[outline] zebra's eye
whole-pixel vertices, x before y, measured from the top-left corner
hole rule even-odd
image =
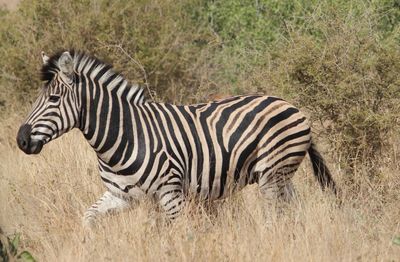
[[[50,94],[49,101],[54,103],[58,101],[60,98],[60,97],[55,95],[51,95]]]

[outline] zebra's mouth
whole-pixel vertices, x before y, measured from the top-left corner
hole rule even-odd
[[[30,154],[39,154],[41,151],[43,147],[43,142],[39,140],[31,140],[28,145],[21,145],[19,148],[25,153],[29,155]]]
[[[43,142],[39,140],[31,140],[30,147],[29,146],[29,151],[24,153],[31,154],[39,154],[41,151],[43,147]]]

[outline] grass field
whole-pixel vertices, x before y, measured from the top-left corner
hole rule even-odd
[[[298,199],[287,208],[285,213],[270,223],[265,223],[263,202],[255,185],[224,201],[215,203],[210,209],[194,203],[189,203],[181,218],[169,225],[155,203],[145,199],[133,210],[109,216],[100,221],[100,227],[88,237],[81,225],[82,213],[105,191],[97,174],[95,156],[79,132],[74,131],[47,145],[40,156],[27,156],[18,149],[15,142],[17,129],[23,117],[18,114],[12,114],[1,120],[0,149],[0,224],[5,235],[21,232],[21,249],[29,250],[38,261],[398,261],[400,257],[400,246],[393,243],[393,239],[400,234],[400,211],[399,207],[400,189],[400,167],[393,162],[387,164],[379,180],[371,182],[360,175],[355,177],[357,186],[345,184],[335,162],[328,162],[343,193],[343,204],[339,208],[330,194],[322,192],[312,176],[312,172],[307,159],[294,178]],[[397,150],[394,145],[393,152]]]

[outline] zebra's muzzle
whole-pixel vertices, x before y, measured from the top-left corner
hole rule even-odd
[[[27,154],[37,154],[41,151],[43,146],[43,142],[39,140],[32,140],[31,137],[31,132],[32,128],[31,125],[25,124],[20,127],[20,128],[17,135],[17,142],[18,146],[21,150]]]

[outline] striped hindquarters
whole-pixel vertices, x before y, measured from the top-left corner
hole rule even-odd
[[[291,105],[285,101],[275,97],[255,96],[241,96],[201,105],[187,106],[175,106],[155,103],[151,105],[156,115],[161,115],[157,125],[163,130],[163,139],[169,154],[177,170],[181,170],[186,190],[205,199],[215,199],[223,197],[229,194],[231,190],[238,189],[249,183],[257,182],[260,174],[273,172],[278,169],[295,169],[306,153],[310,143],[310,129],[304,115]]]

